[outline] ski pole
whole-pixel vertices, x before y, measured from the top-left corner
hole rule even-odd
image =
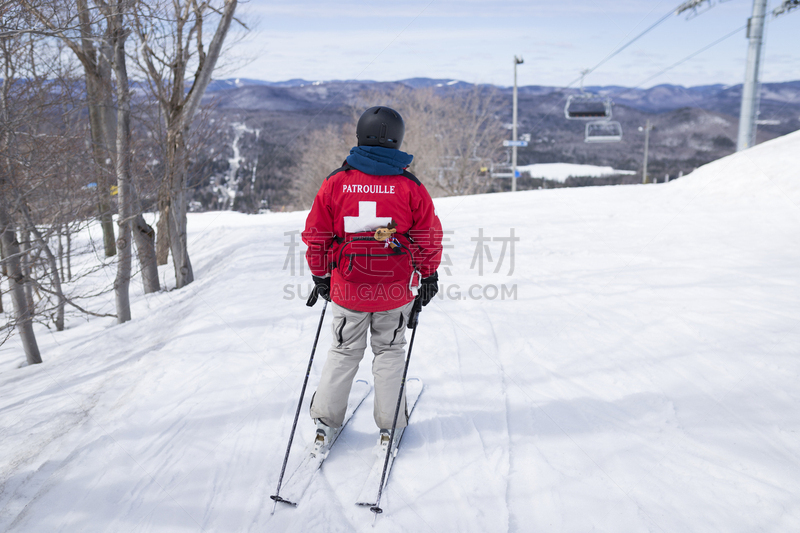
[[[421,306],[418,299],[412,308],[409,324],[411,326],[413,318],[413,328],[407,356],[401,381],[400,391],[397,402],[387,450],[382,473],[381,480],[375,505],[369,508],[374,514],[373,525],[378,515],[384,511],[380,506],[380,502],[387,473],[388,465],[394,442],[396,427],[405,387],[406,379],[418,323],[418,316],[421,311]]]
[[[276,508],[278,502],[293,503],[280,497],[280,491],[288,460],[304,397],[313,362],[314,357],[324,318],[328,300],[325,300],[322,310],[308,366],[301,391],[300,396],[284,459],[275,494],[269,497],[275,502],[271,514],[273,514]]]

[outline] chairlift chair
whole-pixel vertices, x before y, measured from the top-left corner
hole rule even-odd
[[[620,123],[615,121],[599,121],[595,122],[590,122],[586,124],[585,133],[585,143],[599,143],[620,142],[622,139],[622,128]]]
[[[564,110],[565,116],[568,120],[587,120],[610,119],[612,115],[612,103],[610,98],[588,93],[583,93],[569,96]]]

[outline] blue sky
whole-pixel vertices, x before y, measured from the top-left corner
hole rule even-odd
[[[251,0],[240,7],[239,15],[256,29],[230,50],[237,59],[217,74],[226,77],[246,77],[274,81],[298,78],[313,80],[349,79],[394,80],[415,77],[445,78],[502,85],[513,84],[513,55],[522,55],[525,61],[518,71],[520,85],[566,85],[578,77],[582,68],[589,68],[680,4],[681,0],[505,0],[406,0],[394,3],[378,1]],[[694,18],[673,16],[585,79],[587,85],[635,86],[652,75],[745,24],[752,11],[752,0],[714,0],[714,7]],[[742,83],[747,45],[744,30],[687,63],[645,84],[645,87],[666,83],[690,86],[717,83],[731,84]],[[800,9],[776,19],[769,17],[762,77],[764,81],[800,80]],[[778,6],[782,0],[770,0],[769,11]]]

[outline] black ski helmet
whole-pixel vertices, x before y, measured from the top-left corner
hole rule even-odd
[[[385,106],[374,106],[364,112],[358,121],[356,132],[359,146],[381,146],[395,149],[399,149],[402,143],[405,128],[403,119],[397,111]]]

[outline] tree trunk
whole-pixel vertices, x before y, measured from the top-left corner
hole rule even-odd
[[[42,362],[32,323],[32,306],[29,306],[25,288],[26,279],[22,268],[20,247],[16,237],[16,228],[8,211],[6,191],[8,186],[8,178],[11,174],[13,166],[7,158],[5,168],[0,171],[0,220],[0,248],[3,254],[3,272],[7,275],[9,283],[9,289],[15,313],[15,325],[19,333],[28,364],[38,364]],[[0,91],[0,111],[4,125],[9,123],[9,83],[12,77],[11,73],[12,69],[8,51],[5,46],[5,39],[0,39],[3,45],[3,52],[4,58],[2,91]],[[5,127],[0,154],[10,149],[11,141],[11,130]]]
[[[143,285],[145,294],[157,292],[160,290],[156,257],[155,238],[155,231],[151,226],[147,224],[143,216],[140,214],[135,217],[134,222],[133,236],[136,243],[137,253],[141,268]]]
[[[85,75],[93,158],[98,168],[97,184],[98,212],[102,230],[105,254],[110,257],[116,254],[109,186],[113,153],[111,141],[113,133],[113,103],[111,93],[111,71],[103,53],[97,54],[88,5],[86,0],[77,0],[78,13],[81,35],[80,50],[83,54],[79,57],[83,66]],[[107,38],[100,46],[107,46]]]
[[[118,191],[118,217],[119,235],[117,243],[118,255],[118,264],[117,275],[114,283],[118,323],[123,323],[131,319],[129,292],[132,257],[132,235],[131,226],[133,221],[130,176],[130,121],[131,117],[129,84],[126,65],[125,44],[127,33],[124,27],[122,0],[112,3],[112,16],[108,21],[113,44],[113,67],[116,79],[117,96],[116,161],[116,171]]]
[[[57,331],[63,331],[65,324],[65,313],[66,299],[63,293],[61,282],[61,278],[57,263],[56,258],[43,238],[38,230],[33,230],[35,237],[39,240],[49,264],[53,283],[53,289],[56,294],[57,300],[56,317],[55,315],[54,323]]]
[[[111,165],[113,154],[110,148],[109,114],[113,104],[107,96],[107,91],[104,85],[111,82],[103,80],[97,71],[93,72],[85,68],[85,74],[93,158],[98,169],[96,194],[97,198],[98,214],[102,229],[105,255],[109,257],[114,256],[116,252],[108,176],[111,172]]]
[[[104,249],[106,257],[113,257],[116,253],[115,240],[113,225],[113,221],[110,204],[101,199],[98,203],[99,218],[103,235]],[[98,194],[102,195],[104,191],[98,191]],[[97,187],[100,188],[101,184]]]
[[[4,259],[0,264],[0,279],[2,279],[1,276],[7,276],[7,270],[6,265],[4,260],[5,256],[3,249],[2,239],[0,239],[0,259]],[[2,285],[0,285],[0,313],[4,313],[3,304],[3,300]]]
[[[159,218],[157,224],[157,240],[156,245],[157,265],[163,265],[167,264],[169,255],[170,244],[168,224],[170,208],[168,180],[164,179],[159,191]]]
[[[156,259],[155,236],[156,238],[155,230],[147,223],[142,214],[141,202],[137,191],[133,181],[130,184],[130,195],[133,212],[136,214],[133,220],[133,228],[132,226],[133,239],[136,245],[137,254],[141,269],[144,292],[146,294],[157,292],[161,289],[158,277],[158,267]]]
[[[67,270],[66,277],[67,282],[72,280],[71,271],[71,236],[69,226],[69,224],[66,224],[66,266]]]
[[[194,280],[192,267],[188,253],[187,233],[186,200],[186,195],[185,191],[175,192],[173,199],[173,206],[170,211],[169,224],[170,248],[172,253],[176,278],[176,288],[181,288],[189,284]],[[175,204],[177,204],[181,207],[179,210]]]
[[[21,264],[22,282],[27,301],[28,307],[33,316],[35,306],[33,296],[33,289],[32,285],[29,281],[32,277],[32,269],[30,247],[30,231],[26,228],[21,231],[22,242],[18,241],[21,253]]]
[[[187,223],[186,168],[187,156],[185,142],[185,130],[181,130],[174,138],[173,148],[174,152],[173,156],[175,162],[171,179],[171,189],[170,214],[168,218],[170,244],[176,279],[176,288],[182,288],[194,280],[193,271],[188,252]]]
[[[16,327],[19,333],[28,364],[38,364],[42,362],[32,325],[32,310],[28,305],[28,301],[25,292],[25,279],[20,260],[20,247],[16,237],[16,233],[4,205],[0,205],[0,229],[6,265],[12,302],[14,307]]]
[[[63,236],[63,232],[64,224],[58,224],[57,229],[58,244],[57,247],[57,253],[59,265],[59,269],[62,280],[65,280],[64,259]]]

